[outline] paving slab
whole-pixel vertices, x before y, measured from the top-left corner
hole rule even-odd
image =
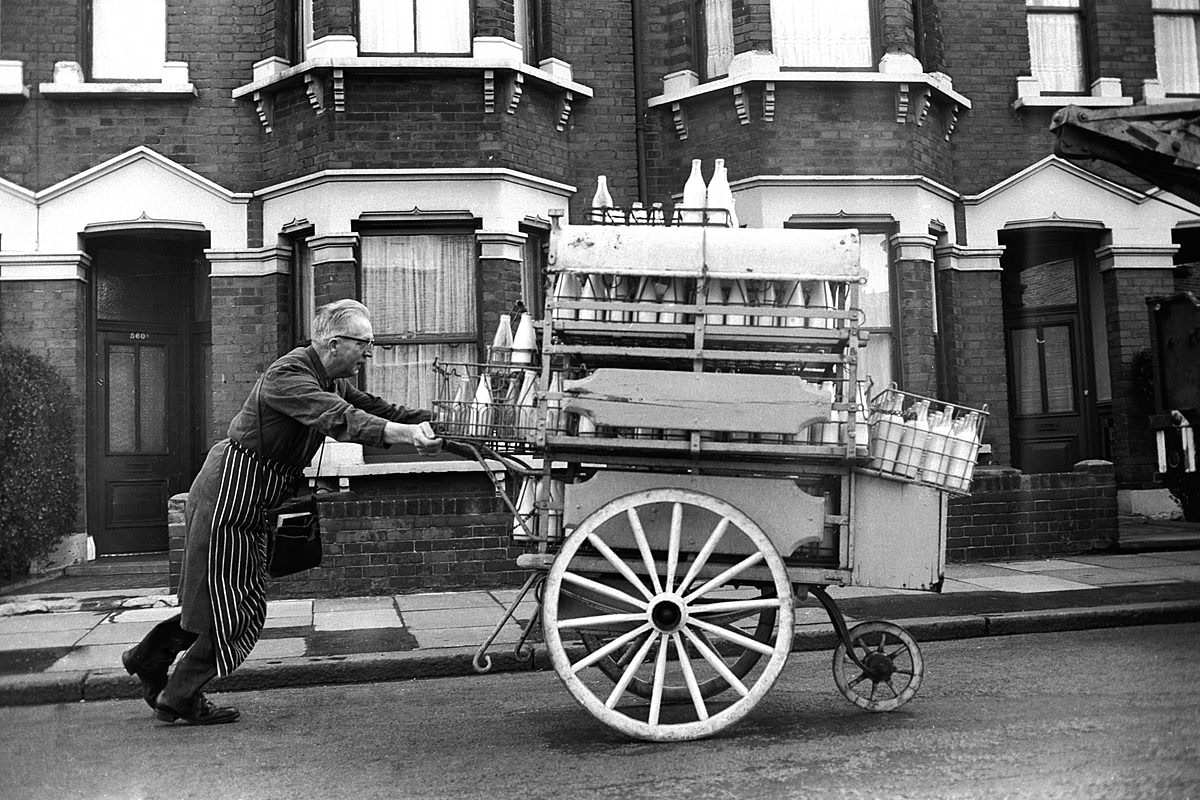
[[[1173,580],[1157,574],[1158,570],[1107,569],[1096,566],[1081,566],[1074,569],[1058,570],[1042,574],[1064,580],[1096,586],[1143,584],[1169,582]]]
[[[122,652],[130,645],[126,644],[105,644],[103,645],[88,645],[77,647],[47,668],[46,672],[58,672],[82,670],[109,669],[122,669],[120,658]]]
[[[484,591],[469,591],[458,593],[453,592],[410,595],[396,595],[393,599],[402,612],[439,610],[444,609],[464,609],[485,608],[489,609],[508,605],[512,600],[502,601],[493,597],[493,593]],[[512,599],[518,594],[513,592]]]
[[[398,628],[404,626],[395,608],[365,608],[357,611],[332,611],[326,612],[314,611],[312,625],[316,631],[332,631],[373,628]]]
[[[499,624],[505,615],[505,610],[494,602],[490,607],[469,609],[453,608],[438,610],[404,611],[403,618],[405,626],[415,631],[445,628],[468,628]]]
[[[0,653],[11,651],[75,646],[88,631],[79,629],[51,631],[32,631],[0,634]]]
[[[62,613],[38,613],[7,617],[0,617],[0,635],[16,633],[28,633],[40,631],[54,631],[73,630],[86,631],[99,624],[107,617],[108,613],[86,612],[64,612]]]
[[[1079,566],[1075,561],[1062,559],[1041,559],[1037,560],[1016,561],[997,563],[992,563],[991,566],[998,566],[1010,570],[1035,573],[1073,568]]]
[[[1087,584],[1030,572],[1025,574],[1019,574],[1008,577],[982,577],[973,579],[968,582],[985,589],[1020,594],[1085,590],[1095,588]]]
[[[307,645],[304,638],[292,637],[291,638],[269,639],[260,639],[247,658],[256,660],[277,659],[303,656],[307,654]]]

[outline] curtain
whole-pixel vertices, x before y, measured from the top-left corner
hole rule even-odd
[[[360,0],[360,51],[372,53],[410,53],[415,51],[414,33],[415,29],[413,0]]]
[[[1033,13],[1027,15],[1032,73],[1038,79],[1041,91],[1082,94],[1086,91],[1084,76],[1082,31],[1081,20],[1077,14]]]
[[[470,0],[416,0],[417,28],[417,52],[440,53],[467,53],[471,52],[470,29]]]
[[[1197,42],[1197,18],[1189,15],[1156,15],[1154,17],[1154,30],[1157,74],[1165,92],[1173,94],[1191,94],[1200,93],[1200,49]]]
[[[871,40],[871,25],[868,0],[774,0],[771,4],[771,19],[773,46],[783,66],[810,67],[870,68],[874,67]]]
[[[428,408],[434,392],[432,366],[435,358],[445,361],[473,361],[477,337],[474,271],[474,237],[469,234],[416,234],[412,235],[366,235],[362,237],[363,302],[371,309],[375,338],[383,342],[399,337],[442,338],[441,342],[398,343],[377,347],[367,373],[367,389],[394,402]]]
[[[92,11],[92,60],[91,77],[97,79],[161,79],[166,58],[165,30],[166,24],[164,0],[94,0]]]
[[[727,74],[734,55],[732,12],[732,0],[705,0],[705,33],[706,55],[705,78],[710,79]]]

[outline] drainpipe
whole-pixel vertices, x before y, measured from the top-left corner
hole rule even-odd
[[[635,132],[636,174],[638,199],[645,207],[649,207],[647,195],[645,127],[645,112],[643,105],[642,16],[642,7],[641,0],[631,0],[632,32],[632,54],[634,74],[635,114]]]

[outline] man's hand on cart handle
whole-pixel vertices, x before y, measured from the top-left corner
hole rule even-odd
[[[411,424],[388,422],[385,427],[384,440],[385,444],[412,444],[420,455],[427,456],[435,455],[441,451],[443,442],[437,435],[429,422],[423,422],[416,424]]]

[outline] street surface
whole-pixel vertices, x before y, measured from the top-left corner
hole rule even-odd
[[[746,719],[711,740],[659,745],[621,738],[579,708],[552,672],[545,672],[216,695],[242,709],[242,720],[232,725],[202,728],[158,724],[140,700],[0,708],[0,796],[7,800],[156,800],[160,798],[308,798],[357,800],[423,798],[695,798],[857,798],[1073,798],[1092,800],[1200,798],[1200,624],[1125,628],[925,643],[925,684],[913,702],[890,714],[869,714],[848,704],[833,686],[829,652],[793,654],[778,684]]]

